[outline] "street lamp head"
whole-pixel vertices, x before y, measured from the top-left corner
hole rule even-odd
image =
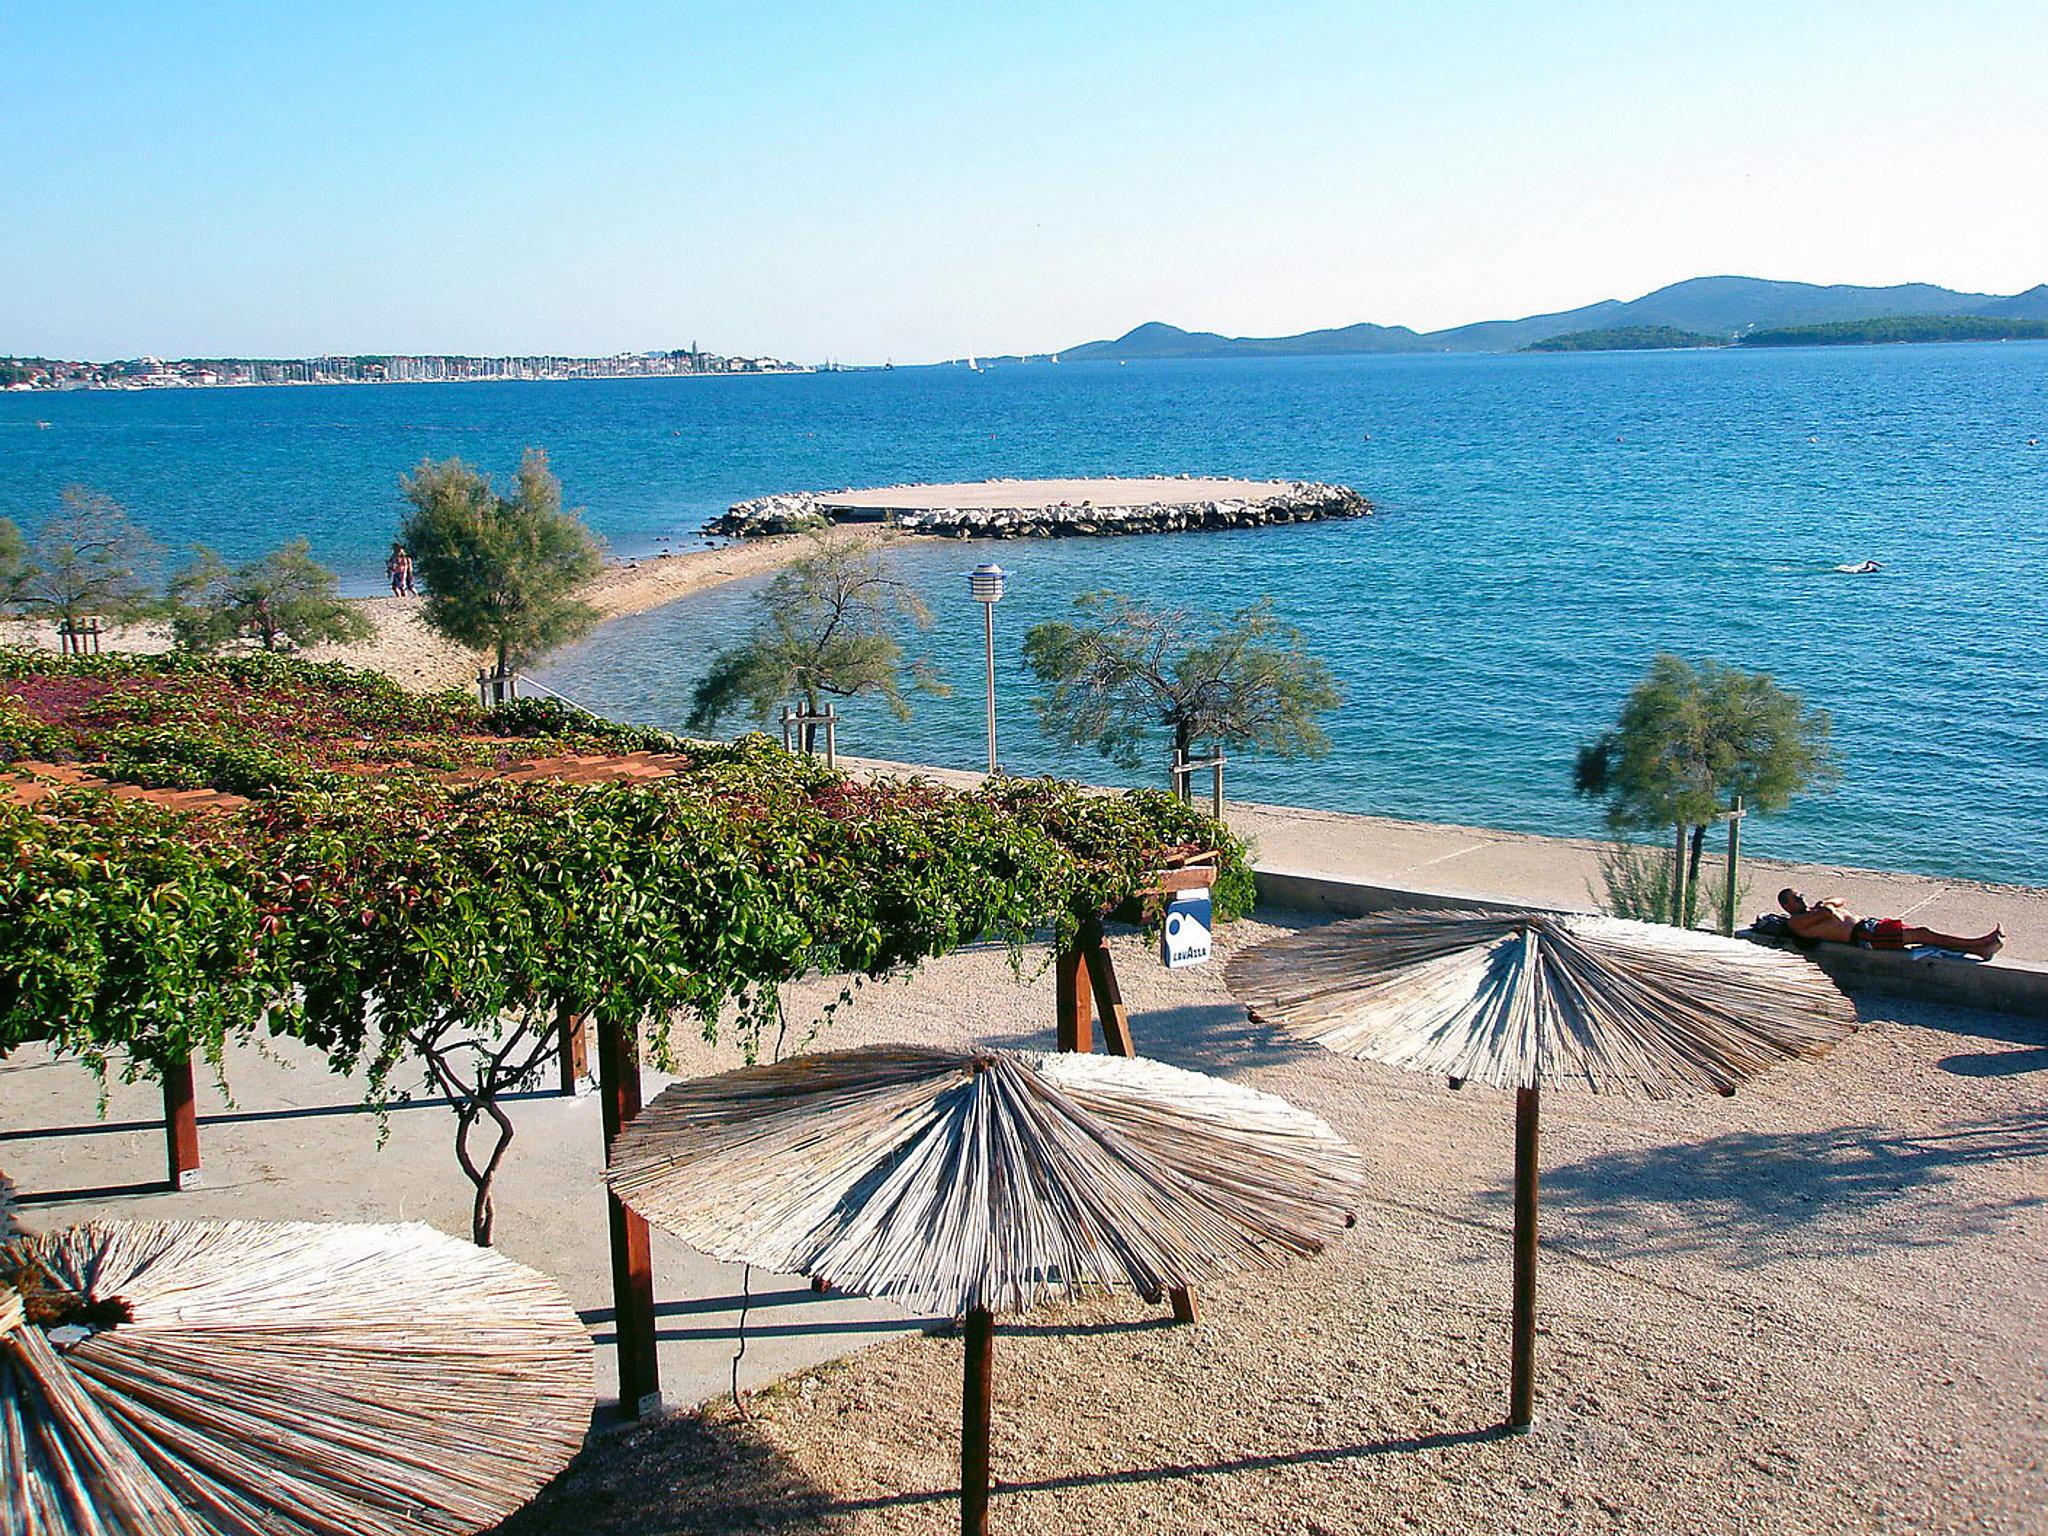
[[[1007,573],[997,563],[986,563],[975,568],[969,575],[970,596],[975,600],[992,605],[1002,599]]]

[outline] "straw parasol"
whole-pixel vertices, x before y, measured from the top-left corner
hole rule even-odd
[[[712,1256],[816,1277],[839,1289],[893,1300],[914,1311],[966,1319],[962,1454],[962,1529],[986,1531],[993,1318],[1094,1287],[1128,1286],[1148,1297],[1216,1275],[1315,1254],[1350,1221],[1363,1173],[1357,1154],[1322,1121],[1266,1093],[1143,1059],[1064,1053],[941,1050],[903,1045],[820,1053],[671,1085],[625,1128],[614,1151],[611,1184],[625,1204]]]
[[[1731,1096],[1740,1082],[1773,1065],[1820,1054],[1858,1026],[1850,1003],[1818,968],[1793,955],[1694,931],[1592,915],[1483,910],[1393,912],[1314,928],[1243,951],[1227,966],[1227,982],[1256,1018],[1345,1055],[1445,1075],[1454,1089],[1469,1079],[1517,1092],[1513,1365],[1508,1426],[1523,1431],[1532,1423],[1539,1091],[1558,1084],[1659,1098],[1704,1090]]]
[[[0,1247],[0,1484],[7,1536],[441,1536],[493,1526],[532,1497],[576,1453],[586,1435],[594,1398],[588,1337],[572,1307],[549,1280],[502,1257],[424,1226],[233,1222],[115,1222],[14,1239]]]

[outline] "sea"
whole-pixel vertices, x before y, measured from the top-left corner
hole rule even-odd
[[[1355,486],[1378,510],[1359,522],[1144,537],[992,542],[904,541],[890,559],[927,598],[932,625],[905,638],[952,692],[914,695],[907,722],[867,699],[843,705],[842,751],[970,768],[985,759],[982,621],[965,573],[990,558],[1013,573],[996,615],[1000,756],[1011,771],[1163,784],[1164,746],[1138,771],[1048,741],[1037,728],[1022,635],[1096,589],[1221,614],[1269,597],[1346,688],[1323,759],[1232,758],[1226,774],[1231,797],[1550,834],[1599,835],[1601,812],[1571,789],[1575,749],[1606,726],[1658,651],[1766,670],[1832,715],[1842,780],[1746,827],[1745,848],[1777,857],[2048,885],[2048,342],[1792,350],[1038,364],[645,380],[0,395],[0,514],[32,528],[72,483],[110,492],[171,548],[197,542],[243,557],[302,533],[355,591],[374,592],[401,509],[399,475],[423,459],[455,455],[508,479],[524,446],[545,447],[572,501],[621,557],[701,547],[700,525],[736,500],[784,490],[1010,476],[1205,474],[1323,479]],[[679,727],[712,656],[757,620],[765,582],[755,580],[614,622],[536,670],[544,682],[593,709],[625,719]]]

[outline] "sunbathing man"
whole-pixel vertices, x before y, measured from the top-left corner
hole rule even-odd
[[[1840,899],[1831,897],[1810,905],[1799,891],[1789,886],[1778,893],[1779,904],[1787,912],[1791,933],[1804,940],[1858,944],[1875,949],[1897,950],[1923,945],[1970,954],[1988,960],[2002,948],[2004,936],[2002,925],[1977,938],[1961,937],[1906,923],[1900,918],[1856,917]]]

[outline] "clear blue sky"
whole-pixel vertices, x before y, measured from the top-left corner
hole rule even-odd
[[[1058,347],[1153,319],[1260,335],[1368,319],[1423,328],[1628,296],[1703,272],[1873,283],[1914,280],[2009,292],[2048,278],[2048,5],[1798,3],[1071,5],[220,3],[0,0],[0,351],[96,356],[412,351],[605,351],[688,344],[809,359],[900,360]]]

